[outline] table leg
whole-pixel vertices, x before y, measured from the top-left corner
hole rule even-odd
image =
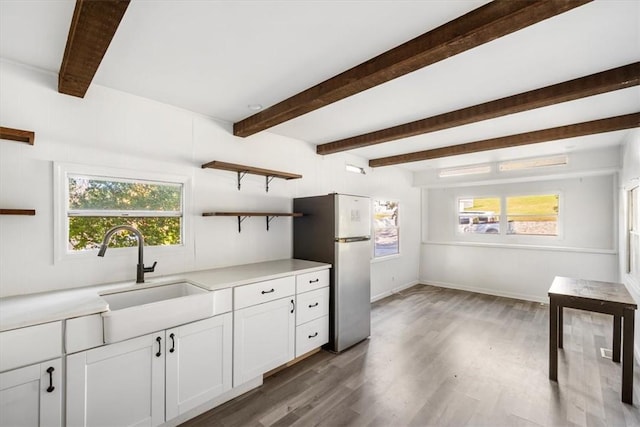
[[[550,297],[550,306],[549,329],[549,379],[553,381],[557,381],[557,369],[558,325],[558,306],[553,297]]]
[[[632,309],[625,308],[623,312],[623,323],[622,374],[622,400],[624,403],[633,404],[633,399],[632,395],[633,389],[633,361],[634,339],[634,310]]]
[[[561,306],[558,306],[558,348],[562,349],[563,347],[563,306],[559,305]]]
[[[617,315],[614,315],[613,330],[613,337],[612,358],[613,362],[620,363],[621,334],[621,316]]]

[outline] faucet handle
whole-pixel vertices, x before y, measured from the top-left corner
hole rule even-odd
[[[157,264],[157,261],[155,261],[151,267],[144,267],[143,265],[143,271],[146,272],[154,272],[155,268]]]

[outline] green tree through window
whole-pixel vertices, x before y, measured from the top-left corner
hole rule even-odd
[[[68,225],[68,250],[77,251],[93,249],[99,246],[106,231],[113,226],[124,224],[130,225],[140,230],[147,246],[178,245],[182,243],[183,185],[179,183],[169,183],[71,175],[68,178],[68,203],[67,207]],[[137,245],[135,237],[129,233],[123,232],[114,236],[110,244],[113,247],[126,247]]]

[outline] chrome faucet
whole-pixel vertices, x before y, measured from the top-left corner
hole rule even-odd
[[[157,262],[154,262],[151,267],[144,267],[143,255],[144,239],[140,231],[133,227],[126,225],[119,225],[108,230],[104,237],[98,253],[98,257],[104,257],[106,251],[108,247],[108,244],[113,234],[119,231],[128,231],[132,233],[136,236],[138,244],[138,261],[137,268],[136,283],[144,283],[144,272],[154,272]]]

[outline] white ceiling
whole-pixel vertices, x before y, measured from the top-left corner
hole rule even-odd
[[[93,83],[153,99],[234,123],[252,114],[248,104],[260,104],[267,107],[476,8],[488,1],[465,1],[303,0],[293,1],[133,0],[97,73]],[[272,128],[268,131],[318,144],[422,118],[640,61],[640,0],[600,0],[588,4]],[[633,88],[351,151],[368,159],[490,138],[640,111],[640,88]],[[0,0],[0,57],[58,73],[61,62],[75,0]],[[449,166],[619,145],[628,130],[607,134],[401,165],[410,170]]]

